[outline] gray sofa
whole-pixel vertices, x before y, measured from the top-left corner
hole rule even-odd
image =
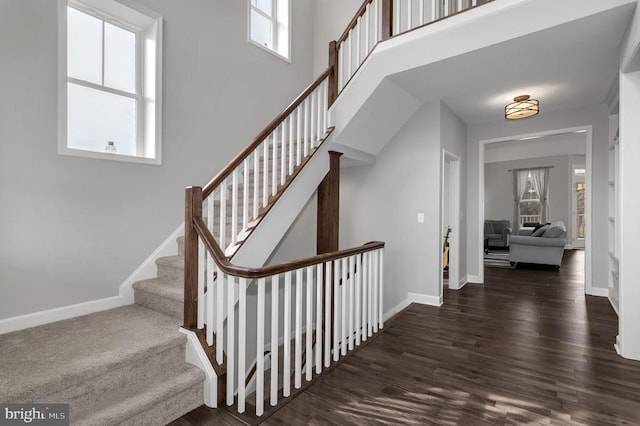
[[[519,235],[511,236],[509,254],[510,261],[516,263],[520,262],[525,263],[542,264],[560,266],[562,261],[563,254],[566,241],[566,228],[563,222],[554,222],[538,230],[530,235]]]
[[[485,220],[484,225],[484,234],[485,238],[488,238],[487,246],[492,247],[509,247],[509,238],[512,232],[511,224],[509,220]]]

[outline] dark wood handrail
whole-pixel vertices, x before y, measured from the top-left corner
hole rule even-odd
[[[231,263],[224,254],[220,248],[201,217],[193,217],[193,226],[207,248],[212,254],[215,261],[219,268],[224,272],[230,275],[250,279],[264,278],[278,274],[346,257],[357,254],[379,249],[385,246],[385,242],[370,242],[361,246],[305,258],[279,264],[266,266],[255,268],[238,266]]]
[[[206,198],[230,175],[274,130],[306,99],[325,79],[331,75],[334,67],[330,66],[325,69],[315,81],[310,85],[282,112],[263,129],[242,151],[203,188],[203,197]]]
[[[337,43],[339,44],[346,40],[350,31],[356,26],[358,18],[360,18],[366,11],[368,5],[374,1],[372,0],[366,0],[360,7],[352,19],[347,26],[345,30],[342,35],[338,38]]]

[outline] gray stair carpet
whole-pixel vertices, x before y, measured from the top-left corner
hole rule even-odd
[[[135,304],[15,332],[0,336],[0,402],[70,403],[70,419],[72,425],[114,425],[118,424],[159,425],[166,424],[203,404],[204,372],[185,362],[186,336],[179,332],[182,304],[182,292],[179,285],[156,278],[135,283],[136,300],[140,299],[152,309]],[[174,301],[169,307],[165,299]],[[149,294],[156,295],[155,301]]]

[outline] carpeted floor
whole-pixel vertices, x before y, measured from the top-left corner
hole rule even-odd
[[[507,250],[490,251],[484,255],[484,267],[505,268],[513,268],[509,260],[509,251]]]

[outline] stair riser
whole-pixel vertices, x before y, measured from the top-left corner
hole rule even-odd
[[[184,313],[183,302],[144,291],[136,289],[134,291],[134,297],[135,303],[139,305],[155,311],[160,312],[178,319],[183,319]]]
[[[111,399],[117,399],[118,395],[134,389],[142,382],[150,378],[159,371],[175,367],[184,363],[185,355],[185,347],[183,343],[158,353],[149,353],[149,356],[132,363],[126,363],[109,371],[101,376],[89,378],[85,382],[74,385],[55,394],[45,397],[41,402],[64,402],[70,404],[70,418],[79,419],[92,413],[97,405],[102,406],[110,404],[109,395],[113,394],[114,389],[119,390]]]

